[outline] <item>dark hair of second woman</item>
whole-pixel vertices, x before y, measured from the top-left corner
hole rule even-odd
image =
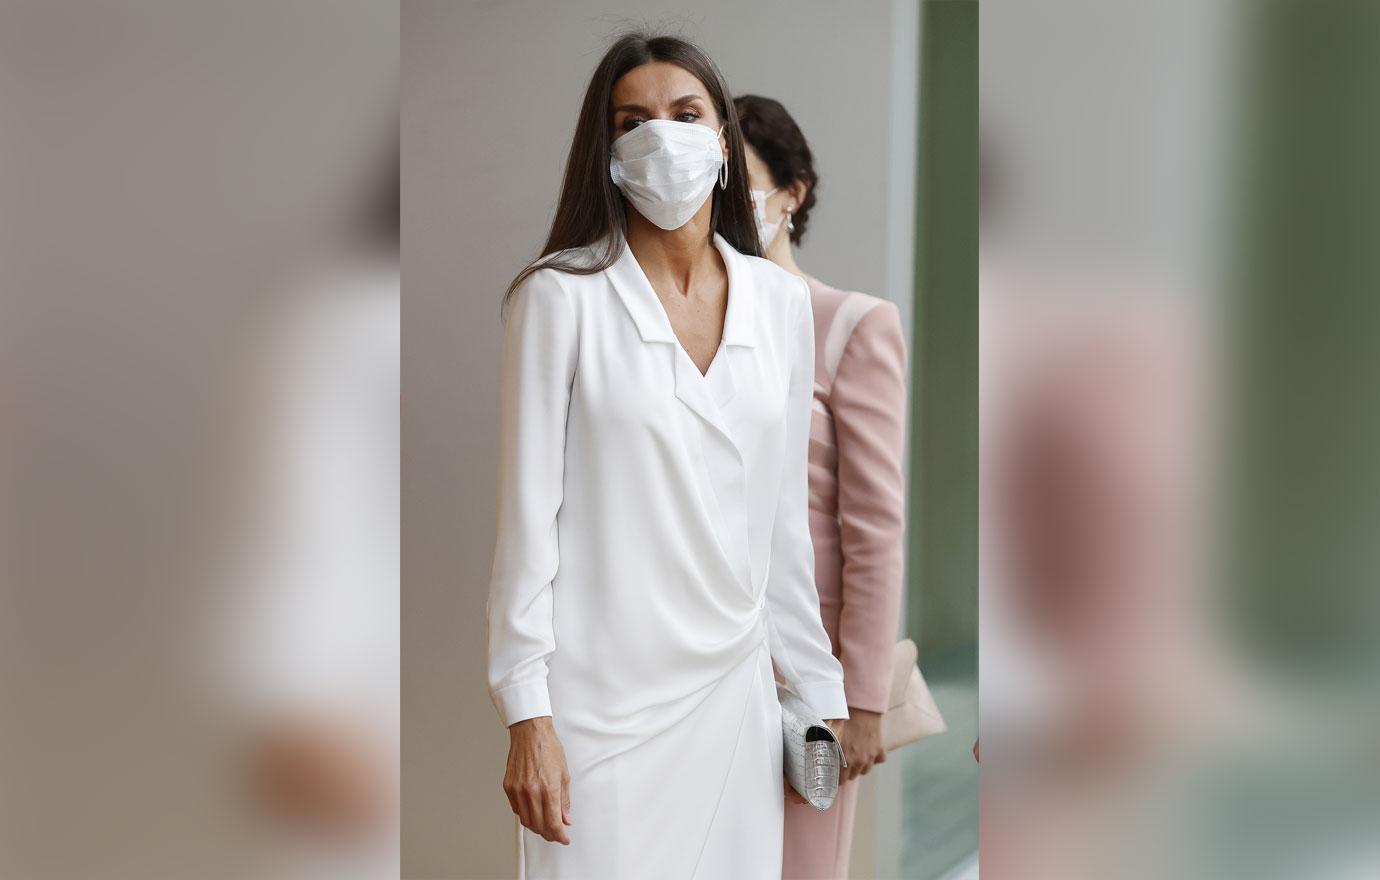
[[[757,153],[769,170],[774,184],[778,187],[788,187],[797,182],[805,183],[805,194],[792,215],[793,230],[789,233],[791,242],[799,246],[807,227],[810,211],[816,201],[815,192],[818,185],[818,177],[813,166],[813,157],[807,142],[795,121],[781,103],[773,99],[755,95],[742,95],[735,99],[740,128],[746,141]]]
[[[723,126],[728,150],[727,189],[714,188],[710,227],[741,253],[760,256],[737,112],[724,79],[709,56],[694,44],[676,37],[629,32],[615,41],[598,64],[586,91],[569,154],[556,213],[550,232],[539,258],[521,271],[509,286],[503,301],[505,305],[524,280],[540,268],[553,268],[576,274],[594,274],[610,267],[619,256],[617,240],[605,237],[611,232],[626,235],[628,207],[610,175],[612,132],[612,96],[615,83],[631,69],[653,62],[669,62],[686,70],[702,82]],[[606,243],[593,262],[551,258],[563,250],[594,245],[602,240]]]

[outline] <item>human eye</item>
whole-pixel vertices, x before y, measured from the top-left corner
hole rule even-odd
[[[640,117],[630,116],[624,118],[621,127],[622,130],[626,132],[631,130],[641,124],[645,120]]]
[[[677,121],[688,122],[693,122],[701,118],[701,115],[696,111],[692,109],[687,109],[675,117]]]

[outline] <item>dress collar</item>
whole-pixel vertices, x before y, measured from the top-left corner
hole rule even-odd
[[[607,271],[616,290],[635,323],[642,339],[647,342],[678,342],[665,309],[623,236],[615,233],[619,238],[616,246],[621,253]],[[722,336],[723,345],[755,346],[754,296],[755,290],[748,260],[716,232],[712,239],[723,258],[728,274],[728,300]]]

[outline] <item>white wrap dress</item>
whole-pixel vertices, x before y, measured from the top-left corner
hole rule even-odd
[[[503,724],[549,714],[565,751],[572,783],[568,847],[518,826],[518,876],[525,878],[692,878],[772,880],[780,876],[783,814],[782,746],[772,664],[824,718],[848,717],[841,670],[821,621],[808,523],[807,451],[814,368],[813,320],[806,282],[763,259],[741,255],[716,233],[714,241],[728,269],[728,300],[721,344],[704,375],[678,341],[665,310],[625,241],[616,264],[591,276],[541,268],[516,291],[505,325],[502,368],[497,535],[487,618],[490,691]]]

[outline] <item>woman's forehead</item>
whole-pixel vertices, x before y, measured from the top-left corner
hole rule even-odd
[[[615,82],[612,94],[613,103],[615,107],[625,104],[639,104],[649,109],[681,103],[688,96],[696,96],[711,104],[707,88],[700,79],[680,66],[667,62],[652,62],[634,68],[626,73]]]

